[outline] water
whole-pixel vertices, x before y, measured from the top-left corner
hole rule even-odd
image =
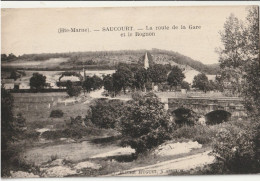
[[[30,162],[34,162],[36,165],[40,165],[50,160],[52,156],[57,156],[58,159],[64,159],[74,161],[78,161],[86,159],[96,155],[109,152],[109,151],[118,149],[121,148],[115,145],[105,145],[103,146],[99,144],[94,144],[88,141],[82,141],[84,142],[76,143],[72,143],[56,145],[53,145],[45,147],[39,147],[26,150],[22,155],[26,161]]]

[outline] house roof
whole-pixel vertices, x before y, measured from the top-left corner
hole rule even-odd
[[[80,78],[76,76],[64,76],[59,80],[63,82],[69,81],[73,82],[80,81]]]

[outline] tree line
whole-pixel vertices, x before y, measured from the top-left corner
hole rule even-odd
[[[57,83],[57,86],[67,87],[67,92],[69,96],[77,96],[83,91],[88,93],[100,89],[103,85],[107,94],[111,96],[115,96],[122,92],[125,93],[128,91],[134,92],[137,91],[144,91],[142,92],[151,91],[156,85],[161,91],[177,90],[181,88],[184,89],[190,90],[191,85],[185,81],[184,82],[185,76],[182,70],[177,66],[172,66],[169,64],[165,65],[159,64],[154,64],[147,69],[137,64],[128,64],[120,63],[117,68],[116,72],[111,75],[109,74],[102,77],[102,78],[95,75],[91,76],[86,76],[83,81],[83,78],[80,74],[79,79],[81,79],[77,82],[73,82],[69,81],[65,82],[61,82],[60,79],[64,76],[78,76],[78,73],[68,72],[64,72]],[[210,80],[209,82],[208,77],[204,73],[200,73],[194,77],[193,83],[192,87],[200,90],[206,92],[212,90],[220,90],[221,87],[219,82]],[[30,80],[30,88],[38,92],[42,90],[46,85],[46,77],[43,75],[38,73],[34,73]]]

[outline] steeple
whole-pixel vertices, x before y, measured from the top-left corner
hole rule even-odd
[[[147,69],[149,68],[149,62],[147,54],[147,52],[146,52],[144,60],[144,68]]]

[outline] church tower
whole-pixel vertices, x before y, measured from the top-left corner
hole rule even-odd
[[[144,68],[147,69],[149,68],[149,62],[147,52],[146,52],[144,60]]]

